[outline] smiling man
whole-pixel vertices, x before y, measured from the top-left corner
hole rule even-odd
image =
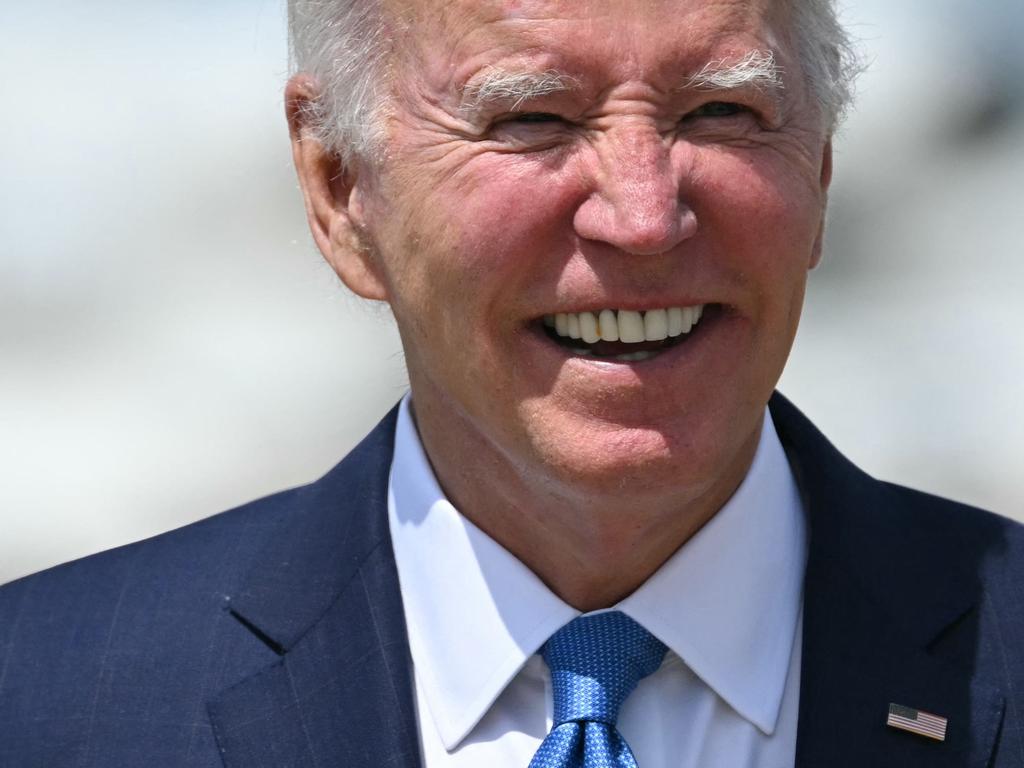
[[[466,3],[447,5],[443,15],[414,5],[404,32],[395,32],[397,98],[388,104],[385,163],[362,156],[340,171],[306,119],[319,92],[316,79],[299,75],[288,88],[296,157],[316,242],[347,285],[361,296],[389,302],[403,335],[418,433],[445,492],[462,512],[525,563],[561,596],[581,608],[606,607],[634,590],[731,497],[752,462],[768,400],[794,337],[808,271],[818,260],[830,167],[829,122],[803,77],[798,52],[785,42],[791,13],[767,3]]]
[[[797,329],[807,277],[821,257],[833,131],[848,99],[853,67],[831,3],[824,0],[387,0],[292,0],[290,18],[297,69],[285,92],[294,155],[315,242],[343,282],[360,297],[389,303],[401,333],[412,391],[351,455],[323,479],[169,534],[31,577],[0,590],[0,764],[16,766],[373,766],[587,768],[1024,766],[1022,530],[1002,518],[871,479],[849,464],[775,389]]]

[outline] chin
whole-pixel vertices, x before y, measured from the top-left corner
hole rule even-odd
[[[598,493],[615,496],[642,493],[683,491],[704,486],[716,475],[716,468],[730,462],[723,460],[724,446],[718,446],[697,432],[682,430],[678,426],[630,426],[573,419],[570,427],[563,427],[557,422],[546,420],[546,429],[534,435],[534,447],[543,471],[559,484],[583,493]]]

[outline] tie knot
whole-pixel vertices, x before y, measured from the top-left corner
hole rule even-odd
[[[621,612],[614,611],[579,617],[567,624],[548,639],[541,652],[550,669],[552,681],[555,726],[571,721],[593,721],[615,725],[620,707],[642,678],[654,672],[660,664],[667,649],[664,645],[635,621]]]

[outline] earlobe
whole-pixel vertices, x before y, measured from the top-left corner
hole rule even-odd
[[[328,233],[328,250],[320,249],[325,258],[345,285],[354,293],[363,298],[380,301],[389,301],[389,296],[379,263],[377,253],[366,234],[366,212],[363,205],[363,183],[358,174],[343,171],[333,180],[335,200],[342,201],[332,219]]]
[[[291,140],[293,158],[305,202],[308,222],[315,242],[324,257],[348,288],[363,298],[386,301],[388,297],[384,281],[380,279],[373,249],[365,242],[365,217],[362,189],[365,180],[361,179],[358,166],[345,167],[337,153],[326,148],[312,125],[313,109],[319,92],[315,81],[306,74],[298,74],[287,83],[285,94],[285,106]]]

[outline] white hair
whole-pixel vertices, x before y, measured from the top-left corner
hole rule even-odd
[[[489,103],[505,101],[511,111],[515,111],[526,101],[569,90],[575,85],[574,81],[563,74],[553,70],[537,73],[527,73],[511,72],[495,67],[487,67],[481,74],[474,78],[463,90],[463,109],[473,109]]]
[[[684,89],[710,90],[732,89],[750,86],[763,90],[776,90],[783,87],[782,69],[776,62],[774,52],[755,50],[749,52],[739,60],[731,64],[725,60],[710,61],[699,71],[687,79],[683,86]]]
[[[794,41],[806,82],[821,114],[826,132],[830,134],[835,132],[853,101],[855,80],[864,67],[849,34],[840,23],[837,10],[837,0],[789,0]]]
[[[320,95],[305,106],[307,124],[322,143],[341,157],[346,164],[356,157],[367,157],[381,145],[383,129],[382,108],[385,101],[386,75],[385,69],[389,52],[380,0],[288,0],[291,71],[310,74],[317,83]]]
[[[356,157],[367,157],[380,148],[383,140],[383,118],[387,103],[386,68],[390,52],[390,36],[385,32],[382,0],[288,0],[292,72],[310,73],[320,88],[319,98],[307,105],[307,120],[318,139],[347,162]],[[811,94],[818,107],[827,133],[834,132],[852,101],[853,83],[861,68],[850,38],[839,22],[835,0],[787,0],[791,10],[793,40]],[[779,74],[774,62],[755,57],[746,63],[750,69]],[[732,71],[748,78],[752,72],[742,72]]]

